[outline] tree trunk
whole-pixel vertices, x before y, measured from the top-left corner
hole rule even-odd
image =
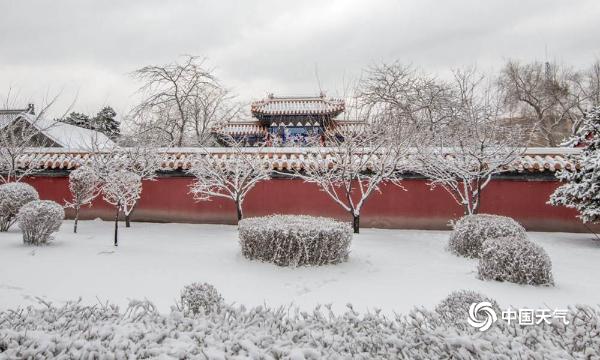
[[[130,220],[131,216],[131,215],[135,209],[137,205],[137,201],[132,207],[130,213],[125,215],[125,220],[126,228],[130,228],[131,226]]]
[[[476,204],[473,208],[473,214],[478,214],[480,206],[481,206],[481,193],[482,189],[481,184],[481,180],[479,180],[477,185],[477,189]]]
[[[75,210],[74,227],[74,233],[77,233],[78,224],[79,212],[79,207],[76,207]]]
[[[243,211],[240,202],[236,202],[237,213],[237,217],[238,223],[243,217]]]
[[[353,215],[353,229],[355,234],[358,234],[360,229],[360,215]]]
[[[115,218],[115,222],[114,241],[114,246],[118,246],[118,225],[119,211],[119,207],[117,204]]]

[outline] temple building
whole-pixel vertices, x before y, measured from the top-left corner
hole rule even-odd
[[[60,148],[79,151],[84,150],[88,151],[94,146],[102,148],[110,148],[116,145],[114,142],[101,132],[87,129],[61,122],[57,120],[51,120],[35,114],[35,108],[33,104],[29,104],[27,108],[19,109],[0,109],[0,137],[9,136],[4,138],[11,138],[13,143],[6,146],[22,146],[37,147]],[[1,143],[0,146],[6,145]]]
[[[345,111],[345,100],[329,98],[322,93],[318,96],[308,97],[277,97],[271,94],[265,99],[253,102],[250,109],[254,120],[247,121],[231,121],[214,128],[213,132],[220,143],[224,143],[225,138],[230,137],[241,141],[246,145],[251,146],[263,142],[270,146],[305,146],[324,142],[324,134],[343,127],[360,125],[362,122],[342,120],[336,118]]]

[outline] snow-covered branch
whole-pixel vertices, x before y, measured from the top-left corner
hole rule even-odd
[[[120,169],[114,169],[106,175],[102,187],[102,191],[103,199],[108,203],[115,206],[116,210],[115,221],[115,247],[118,243],[118,220],[119,212],[121,212],[126,216],[130,214],[140,197],[142,189],[142,180],[141,176],[131,171]]]
[[[72,195],[71,201],[67,202],[64,206],[72,208],[75,210],[74,231],[76,234],[78,223],[80,210],[82,206],[91,204],[91,202],[100,194],[100,183],[98,177],[92,168],[84,166],[72,171],[69,175],[69,188]]]
[[[233,200],[236,204],[238,220],[243,219],[243,203],[249,191],[259,182],[270,178],[271,170],[269,164],[260,148],[252,153],[244,152],[241,142],[230,138],[228,144],[232,152],[221,156],[213,155],[206,151],[196,156],[192,163],[192,168],[188,171],[195,177],[195,181],[189,190],[196,200],[207,201],[214,197],[219,197]]]
[[[370,110],[363,112],[364,108],[357,107],[355,111],[361,118],[366,120],[369,125],[347,131],[332,131],[325,134],[326,138],[325,142],[330,146],[329,153],[314,156],[322,160],[315,163],[310,163],[295,172],[296,176],[308,182],[317,184],[329,197],[353,217],[353,227],[355,232],[359,233],[360,223],[360,213],[364,204],[374,192],[380,192],[380,186],[385,182],[399,185],[401,180],[400,174],[409,169],[408,157],[411,146],[417,135],[416,128],[411,125],[390,117],[388,113],[374,113]],[[308,148],[308,152],[314,151],[321,152],[319,148]]]
[[[481,192],[487,185],[493,175],[498,173],[519,158],[524,151],[525,137],[521,128],[510,124],[501,117],[499,101],[499,96],[483,83],[484,78],[478,76],[476,72],[470,71],[463,72],[457,71],[455,75],[453,109],[454,117],[449,125],[436,128],[428,132],[428,142],[419,142],[417,155],[420,165],[419,172],[429,178],[431,187],[441,186],[450,194],[457,203],[464,207],[466,214],[477,213],[481,203]]]

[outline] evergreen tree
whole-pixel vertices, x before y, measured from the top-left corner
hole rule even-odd
[[[75,112],[71,112],[68,116],[61,120],[63,122],[72,125],[80,127],[89,129],[91,125],[89,116],[85,114]]]
[[[120,124],[115,118],[117,114],[113,108],[109,106],[106,106],[98,112],[96,116],[93,119],[93,129],[101,132],[113,140],[117,139],[120,135]]]
[[[585,223],[596,223],[600,222],[600,107],[596,107],[587,113],[579,130],[576,136],[572,138],[569,142],[576,144],[586,145],[580,157],[576,159],[580,165],[578,171],[571,171],[563,170],[556,175],[560,180],[566,183],[555,190],[550,199],[549,203],[556,206],[560,205],[576,209],[579,213],[579,217]]]
[[[107,106],[102,109],[92,118],[85,114],[74,112],[70,113],[66,118],[59,120],[65,123],[83,128],[98,131],[104,134],[114,141],[120,136],[120,123],[115,118],[117,114],[113,108],[109,106]]]

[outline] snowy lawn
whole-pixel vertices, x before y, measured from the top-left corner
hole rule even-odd
[[[366,229],[354,237],[350,259],[346,264],[317,267],[283,268],[271,264],[249,261],[240,255],[236,226],[211,225],[133,223],[130,229],[122,228],[119,248],[112,247],[112,222],[86,221],[80,223],[78,234],[72,234],[72,221],[66,221],[50,246],[36,247],[23,246],[19,229],[15,226],[7,233],[0,233],[0,309],[12,308],[31,303],[38,297],[58,303],[82,297],[85,303],[94,303],[100,300],[126,305],[129,299],[149,299],[162,311],[167,312],[184,286],[192,282],[208,282],[216,286],[226,300],[250,306],[265,304],[273,306],[292,303],[308,310],[317,304],[334,303],[334,309],[342,310],[346,303],[352,303],[357,310],[380,308],[387,312],[407,312],[416,305],[432,308],[451,291],[459,289],[476,290],[496,299],[501,306],[534,307],[563,307],[569,304],[600,304],[600,282],[596,280],[600,269],[600,244],[588,234],[548,233],[529,233],[530,238],[543,246],[553,261],[555,287],[538,287],[481,281],[476,278],[476,261],[454,256],[445,250],[449,232],[433,231]]]

